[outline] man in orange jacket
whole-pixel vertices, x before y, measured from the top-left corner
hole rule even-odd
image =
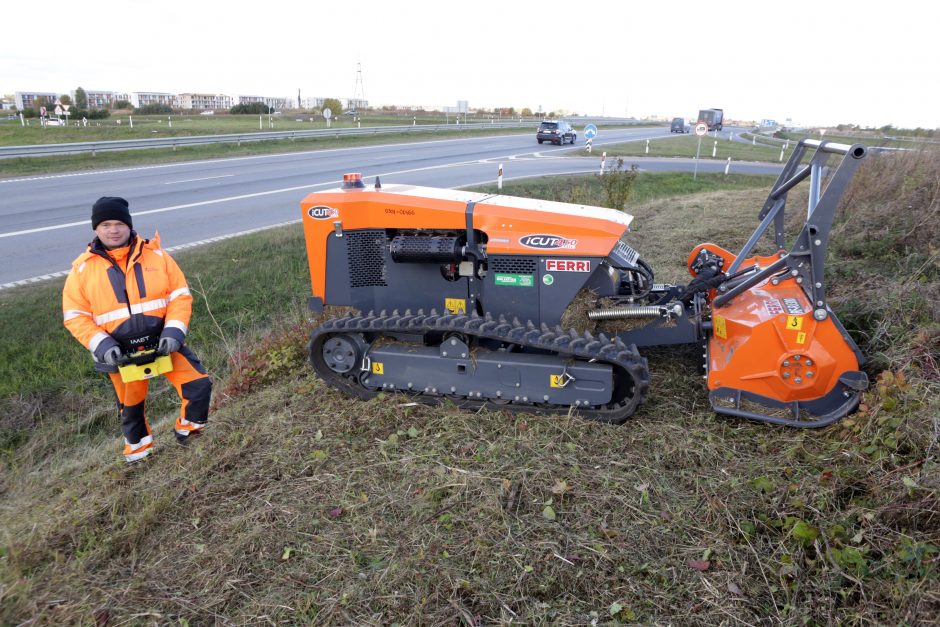
[[[184,344],[191,315],[192,298],[183,273],[172,258],[161,248],[158,234],[151,240],[141,239],[133,229],[128,201],[117,197],[101,197],[92,207],[92,227],[96,235],[86,251],[74,261],[63,290],[63,313],[65,326],[78,341],[92,353],[96,370],[108,373],[116,392],[125,442],[124,457],[127,462],[135,462],[147,456],[153,449],[152,434],[145,415],[145,401],[149,381],[145,379],[124,383],[117,368],[127,356],[138,350],[156,348],[158,354],[171,356],[172,370],[164,374],[179,394],[182,404],[175,426],[176,439],[184,445],[206,426],[212,384],[197,356]]]

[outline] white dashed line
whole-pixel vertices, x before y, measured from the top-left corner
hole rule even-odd
[[[271,229],[300,223],[299,219],[223,235],[170,247],[163,249],[169,252],[200,246]],[[26,279],[0,284],[0,290],[31,284],[37,283],[55,278],[67,276],[70,270],[60,271]]]
[[[177,181],[169,181],[164,183],[164,185],[203,181],[224,178],[233,177],[235,174],[229,174],[217,176],[189,179]]]

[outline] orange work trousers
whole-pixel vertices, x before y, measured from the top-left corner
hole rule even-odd
[[[171,354],[173,369],[163,374],[175,388],[182,402],[181,410],[175,424],[175,432],[178,439],[182,440],[206,426],[212,385],[209,377],[196,356],[188,347],[184,346],[179,351]],[[136,461],[148,455],[153,447],[151,430],[146,418],[145,401],[149,385],[149,379],[124,383],[119,373],[108,373],[116,393],[125,443],[124,455],[127,462]]]

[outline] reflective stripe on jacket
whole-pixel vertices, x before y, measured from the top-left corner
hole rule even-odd
[[[92,352],[99,362],[104,352],[122,340],[139,337],[147,333],[173,337],[182,343],[185,339],[191,315],[192,298],[183,274],[173,259],[160,248],[159,234],[150,240],[141,239],[132,230],[130,244],[122,249],[106,250],[96,237],[87,250],[74,261],[63,290],[63,313],[64,325],[78,341]]]

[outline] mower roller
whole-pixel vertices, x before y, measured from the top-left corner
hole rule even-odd
[[[326,305],[347,306],[354,312],[324,321],[313,331],[308,346],[310,363],[320,378],[341,391],[367,400],[381,392],[398,392],[425,402],[450,401],[462,407],[579,415],[604,422],[621,423],[634,414],[650,388],[649,368],[639,348],[686,344],[701,344],[710,404],[716,413],[794,427],[826,427],[854,411],[869,380],[859,368],[864,358],[827,303],[824,268],[831,225],[841,197],[866,152],[866,147],[805,139],[798,144],[759,213],[757,227],[738,255],[708,242],[695,247],[687,258],[691,279],[687,285],[654,283],[654,271],[627,242],[632,216],[614,209],[399,184],[367,188],[359,174],[345,175],[342,188],[309,194],[300,204],[312,286],[310,309],[321,313]],[[806,218],[788,248],[784,228],[788,192],[806,180],[810,189]],[[579,302],[589,326],[585,332],[563,327],[561,319]],[[765,234],[772,238],[774,253],[762,257],[752,253]]]

